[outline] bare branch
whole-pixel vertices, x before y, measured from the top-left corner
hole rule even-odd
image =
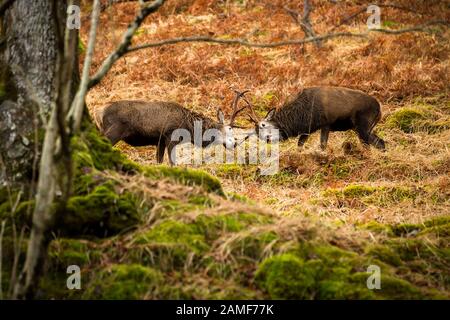
[[[91,24],[88,45],[83,68],[80,85],[76,95],[71,105],[68,115],[69,124],[71,125],[71,132],[73,133],[79,130],[85,104],[85,98],[87,93],[89,81],[89,72],[95,47],[95,43],[96,39],[98,22],[100,13],[100,0],[95,0],[91,20]]]
[[[359,15],[367,11],[367,6],[363,6],[361,9],[345,18],[338,24],[329,30],[332,31],[343,25],[347,23],[358,16]],[[422,13],[413,10],[409,8],[393,4],[373,4],[378,6],[379,7],[392,8],[405,11],[416,14],[423,15]]]
[[[312,38],[308,38],[282,41],[269,43],[256,43],[250,42],[244,39],[228,39],[214,38],[207,36],[197,36],[174,38],[146,44],[136,46],[128,49],[127,53],[139,50],[148,48],[157,47],[174,44],[182,42],[204,42],[220,44],[225,45],[241,45],[250,47],[265,48],[270,48],[291,45],[299,45],[320,40],[326,40],[331,38],[346,37],[351,37],[366,38],[368,34],[360,33],[356,33],[344,32],[340,33],[328,34]]]
[[[300,19],[300,14],[297,12],[291,9],[286,6],[284,8],[290,15],[294,20],[295,22],[299,24],[305,35],[305,37],[312,37],[310,38],[316,37],[316,33],[315,33],[310,20],[310,15],[312,11],[312,7],[309,1],[310,0],[304,0],[303,10],[303,14]],[[320,41],[315,41],[315,44],[319,47],[321,46]]]
[[[129,26],[127,30],[124,34],[122,38],[121,42],[114,52],[111,53],[103,62],[100,68],[96,73],[90,80],[88,85],[88,89],[89,89],[98,84],[103,78],[117,60],[128,52],[128,49],[131,44],[131,41],[136,31],[140,26],[143,22],[147,16],[153,13],[158,10],[160,6],[164,3],[164,0],[156,0],[147,5],[143,4],[138,14],[133,22]]]
[[[186,42],[201,42],[214,43],[224,45],[240,45],[259,48],[269,48],[292,45],[299,45],[320,40],[320,41],[327,40],[334,38],[346,37],[367,38],[369,33],[373,32],[377,32],[389,34],[398,34],[412,32],[425,32],[429,27],[437,25],[450,26],[449,22],[442,20],[435,20],[421,25],[403,29],[396,30],[380,29],[370,29],[364,33],[355,33],[347,32],[331,33],[314,37],[290,40],[268,43],[256,43],[250,42],[244,39],[228,39],[214,38],[207,36],[199,36],[183,37],[163,40],[159,41],[136,46],[128,49],[127,53],[133,52],[138,50],[176,44]]]

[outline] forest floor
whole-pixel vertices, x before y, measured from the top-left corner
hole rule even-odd
[[[450,104],[449,100],[450,66],[448,33],[408,33],[396,36],[373,34],[367,39],[339,38],[325,42],[320,49],[313,44],[265,49],[197,43],[180,44],[135,52],[120,60],[104,81],[89,94],[88,105],[92,111],[114,101],[129,99],[174,101],[214,118],[217,106],[229,113],[233,94],[229,87],[251,90],[249,95],[257,111],[263,116],[269,108],[280,106],[289,97],[299,92],[305,87],[317,85],[334,85],[359,89],[378,98],[382,104],[383,118],[376,130],[387,143],[387,152],[362,148],[354,132],[331,133],[327,151],[319,151],[317,134],[312,135],[303,149],[298,148],[294,138],[280,146],[280,172],[274,176],[260,177],[255,166],[243,165],[201,165],[204,169],[220,178],[227,192],[243,195],[283,215],[308,214],[349,223],[362,223],[374,220],[383,223],[419,223],[430,218],[448,214],[450,187]],[[159,14],[152,15],[137,32],[134,42],[140,44],[161,39],[192,35],[211,35],[221,38],[243,38],[256,42],[271,42],[304,37],[302,30],[282,6],[303,12],[297,1],[187,1],[168,1]],[[94,60],[94,69],[112,49],[135,12],[135,4],[116,4],[102,14],[99,43]],[[419,6],[414,1],[402,1],[402,7],[412,8],[414,12],[392,8],[382,8],[382,27],[396,29],[438,18],[449,19],[450,13],[441,2]],[[358,10],[360,6],[345,2],[336,4],[325,1],[315,1],[311,19],[317,34],[326,33],[348,16]],[[144,164],[155,163],[155,147],[134,148],[120,142],[118,148],[131,159]],[[368,14],[362,14],[333,31],[363,32]],[[243,115],[240,123],[245,126],[252,126]],[[82,32],[82,38],[86,43],[86,32]]]
[[[90,143],[80,142],[77,160],[85,173],[78,178],[76,194],[69,202],[68,226],[79,229],[51,242],[49,268],[58,270],[54,280],[50,271],[43,286],[46,297],[69,297],[66,290],[55,292],[56,284],[66,277],[65,265],[78,264],[89,278],[84,291],[73,293],[77,298],[183,298],[196,299],[227,298],[326,299],[347,298],[450,298],[450,254],[449,250],[450,206],[450,33],[436,26],[427,33],[408,33],[395,36],[371,33],[367,39],[342,38],[325,41],[319,49],[313,44],[265,49],[195,43],[174,45],[134,52],[119,60],[105,79],[89,93],[87,103],[91,113],[116,100],[130,99],[174,101],[214,118],[218,106],[229,114],[233,93],[230,87],[250,90],[249,96],[260,116],[309,85],[333,85],[359,89],[376,97],[382,104],[383,118],[374,130],[387,142],[387,152],[363,148],[353,132],[331,133],[327,150],[320,152],[316,133],[301,150],[294,139],[280,144],[280,171],[272,176],[261,176],[254,165],[229,164],[203,165],[197,167],[211,174],[175,167],[147,165],[155,163],[155,147],[133,148],[121,142],[115,149],[138,164],[121,163],[127,170],[123,172],[108,171],[107,159],[118,159],[116,154],[111,155],[106,143],[87,133]],[[303,32],[282,6],[301,12],[300,1],[257,1],[169,0],[159,12],[149,17],[136,34],[135,44],[188,35],[209,35],[226,39],[238,37],[257,42],[266,42],[303,38]],[[398,1],[405,9],[382,7],[383,28],[397,29],[439,18],[449,20],[450,12],[443,2]],[[112,50],[136,12],[136,3],[115,4],[103,13],[93,67],[97,68],[106,54]],[[362,8],[353,1],[313,1],[312,24],[318,34],[326,33],[348,16]],[[369,265],[381,266],[383,290],[371,291],[366,285]],[[334,31],[365,32],[367,15],[362,14]],[[89,25],[86,17],[82,26],[80,50],[84,50]],[[80,233],[96,233],[79,241]],[[238,121],[242,126],[251,126],[244,117]],[[100,219],[101,225],[90,223],[90,219]],[[79,215],[70,223],[70,214]],[[130,168],[139,174],[129,175]]]

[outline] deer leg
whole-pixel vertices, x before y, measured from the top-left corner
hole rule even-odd
[[[381,150],[385,150],[385,144],[384,140],[377,136],[376,134],[372,133],[369,136],[369,143],[377,148]]]
[[[161,139],[158,144],[157,147],[156,158],[157,156],[157,163],[159,163],[159,164],[163,162],[165,152],[166,144],[165,140]],[[169,154],[169,159],[170,157],[170,152]]]
[[[320,146],[322,150],[326,149],[328,139],[330,130],[330,127],[328,126],[321,128],[320,145]]]
[[[168,154],[169,158],[169,162],[171,166],[176,165],[176,156],[175,152],[172,152],[178,143],[177,141],[170,141],[167,145]]]
[[[298,146],[301,147],[303,146],[308,139],[309,137],[309,135],[305,134],[300,134],[298,142]]]

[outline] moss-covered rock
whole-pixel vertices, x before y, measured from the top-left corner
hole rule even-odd
[[[163,275],[156,270],[136,264],[116,264],[99,271],[95,276],[92,282],[87,285],[87,290],[83,293],[82,298],[89,299],[123,300],[152,298],[153,294],[157,290],[158,286],[163,280]]]
[[[60,220],[57,225],[59,231],[66,235],[76,236],[89,235],[94,235],[100,237],[110,236],[129,229],[138,224],[141,218],[141,214],[139,211],[139,199],[131,192],[116,190],[113,183],[106,183],[96,187],[90,194],[71,197],[68,201],[65,214],[62,215]]]
[[[50,260],[50,264],[51,268],[61,271],[66,271],[67,267],[71,265],[76,265],[82,268],[92,263],[99,262],[101,255],[101,251],[92,246],[90,242],[83,240],[61,238],[52,241],[49,247],[48,252]]]
[[[398,109],[389,116],[386,121],[385,126],[389,128],[397,128],[406,133],[411,133],[421,131],[433,134],[450,129],[450,120],[448,117],[442,118],[433,111],[432,107],[418,107],[406,107]]]
[[[261,288],[268,292],[271,299],[309,299],[313,297],[315,286],[316,269],[313,266],[312,268],[299,258],[291,254],[284,254],[266,259],[260,266],[254,278]]]
[[[156,166],[150,166],[143,169],[144,176],[154,179],[169,178],[179,183],[190,185],[195,185],[203,187],[207,192],[213,192],[218,194],[224,196],[224,193],[220,181],[206,172],[202,170],[181,168],[182,167],[170,167],[163,165]]]
[[[397,110],[393,113],[387,118],[386,123],[387,127],[392,128],[397,128],[407,133],[414,132],[417,128],[419,122],[426,119],[426,115],[425,115],[424,111],[412,108],[402,108]]]

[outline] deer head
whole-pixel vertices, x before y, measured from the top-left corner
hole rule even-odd
[[[258,135],[260,139],[268,141],[272,139],[271,135],[274,130],[278,129],[277,125],[273,120],[273,116],[275,115],[276,109],[273,108],[268,111],[264,119],[260,119],[255,112],[253,107],[249,101],[243,96],[243,99],[247,105],[250,111],[248,115],[251,122],[253,122],[255,126],[255,129],[247,138],[252,135]]]
[[[215,143],[220,143],[224,145],[228,149],[236,147],[237,141],[234,136],[234,132],[233,129],[238,127],[235,124],[235,120],[239,113],[241,113],[248,106],[246,105],[238,109],[239,99],[242,98],[248,90],[242,92],[234,90],[235,94],[235,98],[233,99],[232,106],[232,113],[228,124],[225,123],[225,117],[223,111],[219,108],[217,112],[217,117],[219,125],[220,125],[219,129],[221,132],[221,138]]]

